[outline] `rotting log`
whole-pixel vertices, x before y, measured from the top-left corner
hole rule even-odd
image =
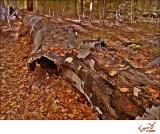
[[[34,71],[38,62],[41,66],[47,73],[51,73],[53,71],[64,77],[68,81],[82,93],[90,104],[96,109],[101,116],[102,119],[134,119],[138,116],[142,116],[146,108],[153,106],[160,106],[159,97],[152,98],[152,96],[147,92],[151,86],[156,89],[160,88],[158,81],[153,80],[151,75],[145,73],[143,69],[137,68],[130,63],[125,59],[120,58],[115,50],[111,50],[101,38],[92,40],[88,39],[83,39],[80,37],[76,37],[74,29],[71,25],[64,21],[60,21],[57,19],[52,18],[48,18],[41,16],[37,16],[33,14],[29,13],[23,18],[23,22],[28,31],[28,33],[30,36],[32,44],[32,51],[29,59],[27,65],[29,71]],[[134,89],[138,89],[139,94],[136,97],[134,94]],[[120,91],[124,88],[129,90],[127,91]],[[159,95],[159,89],[158,92]]]

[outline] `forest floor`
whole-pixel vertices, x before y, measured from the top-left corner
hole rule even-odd
[[[39,77],[40,75],[38,69],[33,73],[28,73],[26,65],[29,55],[31,51],[31,47],[29,43],[29,38],[25,37],[21,38],[17,38],[17,34],[20,26],[20,24],[15,22],[16,23],[12,26],[16,28],[12,31],[7,31],[7,26],[2,26],[5,32],[1,33],[0,55],[1,61],[1,68],[0,66],[1,71],[0,102],[0,119],[98,119],[97,113],[93,110],[85,99],[78,91],[67,82],[60,77],[55,75],[50,78],[39,84]]]
[[[0,77],[1,81],[0,86],[0,119],[99,119],[98,114],[90,105],[86,100],[71,84],[66,81],[60,76],[53,75],[52,77],[47,77],[43,82],[39,83],[40,79],[40,68],[36,68],[36,71],[30,74],[27,70],[26,64],[28,60],[31,49],[30,41],[28,36],[19,37],[21,23],[17,21],[13,21],[13,31],[8,30],[8,27],[6,23],[0,25],[1,29],[0,34],[1,41],[0,46]],[[148,68],[146,66],[153,57],[158,50],[159,44],[159,31],[153,30],[154,25],[150,23],[153,27],[142,27],[142,25],[136,24],[131,27],[126,24],[120,25],[112,22],[108,22],[105,26],[98,30],[96,28],[96,23],[93,29],[86,29],[89,31],[87,36],[93,38],[99,37],[100,36],[104,37],[107,44],[110,48],[116,48],[118,51],[120,57],[125,57],[135,65],[144,69],[146,73],[150,73],[157,77],[159,72],[157,67]],[[129,46],[131,47],[120,45],[124,42],[137,42],[142,45],[138,49],[136,45]]]

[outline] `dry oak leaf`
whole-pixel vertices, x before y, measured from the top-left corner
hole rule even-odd
[[[16,105],[16,101],[12,101],[10,104],[10,106],[14,106],[13,107]]]
[[[52,110],[55,112],[59,110],[60,108],[59,104],[55,103],[52,103]]]
[[[128,109],[130,109],[130,110],[135,108],[136,106],[137,105],[129,104],[125,107]]]
[[[150,94],[151,92],[151,99],[153,99],[153,100],[157,98],[158,96],[159,98],[159,92],[155,87],[151,86],[147,86],[147,88],[149,92]]]
[[[73,59],[72,57],[67,57],[65,60],[65,62],[72,63]]]
[[[118,89],[122,92],[128,92],[129,90],[129,88],[120,88]]]
[[[135,87],[134,86],[133,92],[134,96],[138,97],[138,95],[141,90]]]
[[[153,70],[149,70],[144,72],[147,74],[151,74],[155,71]]]
[[[109,75],[112,76],[116,75],[118,73],[114,70],[113,70],[109,72]]]

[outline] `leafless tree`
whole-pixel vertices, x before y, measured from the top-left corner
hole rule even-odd
[[[93,0],[90,0],[90,23],[93,19]]]
[[[33,11],[33,0],[27,0],[27,10],[29,11]]]
[[[132,25],[133,19],[133,1],[131,0],[130,3],[131,3],[130,6],[130,21]]]
[[[84,11],[84,0],[81,0],[81,13],[83,20],[85,16]]]

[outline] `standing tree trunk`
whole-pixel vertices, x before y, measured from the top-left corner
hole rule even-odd
[[[81,13],[83,20],[85,16],[84,13],[84,0],[81,0]]]
[[[92,21],[93,17],[93,0],[90,0],[90,23]]]
[[[33,0],[28,0],[27,3],[27,10],[29,11],[33,11]]]
[[[79,19],[79,15],[77,7],[77,0],[75,0],[74,4],[75,2],[74,7],[75,5],[75,15],[77,18],[77,15]]]
[[[131,0],[130,13],[130,22],[132,25],[133,19],[133,4],[132,0]]]
[[[103,7],[102,18],[103,16],[103,23],[104,25],[104,21],[106,16],[106,0],[104,0],[103,3],[104,4]]]

